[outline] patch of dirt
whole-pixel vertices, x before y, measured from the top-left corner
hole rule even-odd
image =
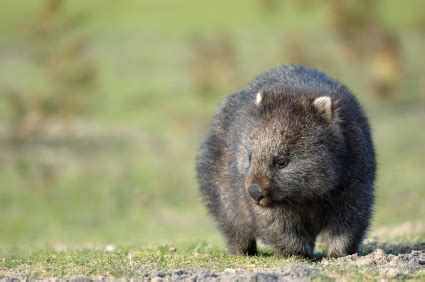
[[[381,278],[393,279],[397,278],[398,279],[408,278],[416,271],[425,269],[425,242],[409,246],[390,246],[383,249],[379,248],[364,256],[360,256],[357,254],[335,259],[325,259],[321,262],[323,266],[342,267],[350,266],[356,269],[371,269],[379,271]]]
[[[331,263],[342,264],[350,264],[357,267],[375,267],[380,269],[391,268],[395,268],[403,270],[417,270],[425,267],[425,253],[422,251],[412,251],[407,254],[398,254],[400,255],[386,254],[382,249],[378,249],[368,255],[364,256],[358,256],[357,254],[337,259]]]
[[[288,264],[282,269],[257,269],[249,271],[241,269],[227,269],[223,272],[217,273],[206,270],[195,271],[179,270],[172,273],[163,273],[165,272],[153,273],[145,277],[146,280],[159,281],[179,280],[194,281],[233,281],[237,280],[242,281],[309,281],[316,276],[324,275],[333,278],[340,278],[344,276],[333,271],[339,267],[344,272],[349,272],[354,270],[379,271],[379,277],[383,279],[405,279],[412,278],[417,271],[425,270],[425,242],[421,242],[412,244],[408,243],[392,243],[369,238],[362,247],[364,255],[360,255],[356,254],[340,258],[325,258],[320,261],[310,264]]]
[[[276,269],[260,269],[253,271],[248,271],[240,269],[228,269],[221,273],[215,273],[208,270],[190,271],[182,270],[178,270],[172,273],[166,273],[160,272],[144,277],[145,280],[156,281],[173,281],[177,280],[192,281],[310,281],[312,277],[320,272],[319,268],[303,264],[290,264],[282,270]]]

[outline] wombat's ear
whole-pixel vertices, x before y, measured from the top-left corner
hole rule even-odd
[[[323,114],[328,121],[331,121],[332,117],[332,101],[330,97],[328,96],[322,96],[317,98],[313,101],[313,105],[319,112],[319,113]]]
[[[256,94],[255,105],[258,106],[260,105],[263,97],[263,93],[261,91]]]

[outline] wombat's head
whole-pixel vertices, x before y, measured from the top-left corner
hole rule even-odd
[[[278,90],[273,89],[260,91],[252,101],[252,106],[244,118],[246,126],[243,131],[238,147],[237,153],[238,167],[245,176],[245,188],[250,197],[258,204],[262,206],[272,206],[277,203],[284,202],[290,202],[317,197],[326,198],[328,192],[336,186],[341,168],[341,160],[344,154],[344,144],[338,119],[338,104],[323,92],[323,96],[315,95],[298,95],[297,90]]]

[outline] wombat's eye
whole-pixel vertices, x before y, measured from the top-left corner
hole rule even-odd
[[[248,155],[248,159],[249,163],[251,163],[252,155],[250,152]]]
[[[283,158],[281,159],[279,159],[276,163],[277,168],[282,169],[287,166],[288,162],[288,160]]]

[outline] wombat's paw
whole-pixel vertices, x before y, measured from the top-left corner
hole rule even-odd
[[[348,233],[347,234],[341,235],[331,235],[326,239],[327,245],[327,256],[330,257],[342,257],[356,253],[361,242],[361,237],[358,237],[353,239],[354,236]]]
[[[237,243],[229,243],[227,247],[228,253],[232,255],[250,255],[248,256],[256,255],[257,253],[257,249],[256,242],[255,240],[250,242],[245,242],[245,244]]]
[[[338,257],[342,257],[356,253],[357,249],[354,245],[356,244],[344,245],[340,243],[339,245],[336,239],[333,243],[329,244],[327,251],[327,256],[336,258]]]

